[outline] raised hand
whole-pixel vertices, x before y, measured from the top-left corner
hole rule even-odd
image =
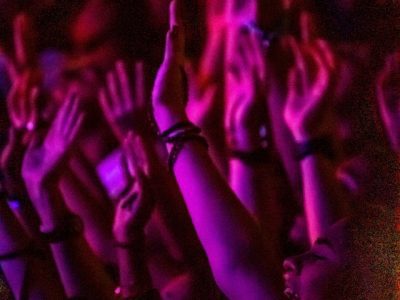
[[[125,176],[129,179],[130,185],[127,191],[121,195],[116,210],[113,230],[115,239],[119,242],[126,243],[130,243],[137,238],[142,238],[144,228],[149,219],[155,203],[153,193],[151,180],[145,173],[145,168],[144,163],[137,154],[138,149],[143,150],[141,143],[130,134],[129,134],[124,143],[124,166]]]
[[[296,141],[299,142],[326,135],[332,134],[333,126],[332,117],[331,100],[335,63],[331,49],[326,41],[318,40],[311,44],[300,45],[292,38],[290,42],[295,59],[295,66],[289,71],[287,104],[284,109],[284,118]]]
[[[37,188],[42,188],[41,185],[53,180],[57,170],[61,163],[66,157],[68,152],[71,148],[83,121],[84,116],[79,109],[79,100],[74,92],[70,92],[63,105],[60,109],[48,132],[42,142],[37,135],[31,142],[26,152],[23,163],[22,170],[22,174],[29,192],[37,192]]]
[[[381,117],[387,132],[388,137],[393,148],[396,152],[400,151],[400,52],[389,55],[386,59],[385,64],[378,76],[376,86],[377,98]]]
[[[38,98],[40,77],[40,73],[38,67],[35,39],[35,33],[33,29],[32,23],[26,14],[19,14],[14,21],[14,43],[15,53],[13,58],[8,60],[8,68],[9,74],[13,83],[11,90],[9,93],[7,101],[10,118],[13,126],[18,129],[25,129],[32,130],[37,126],[38,118]]]
[[[99,93],[100,103],[105,116],[116,136],[123,141],[129,131],[134,131],[135,133],[142,134],[148,131],[147,118],[146,120],[147,112],[145,90],[145,85],[143,63],[139,62],[135,64],[135,84],[131,85],[125,63],[118,61],[115,66],[115,69],[110,71],[107,75],[107,79],[106,88],[101,89]]]
[[[232,149],[243,151],[252,151],[261,149],[263,147],[261,139],[261,135],[266,133],[267,125],[266,96],[265,59],[261,33],[246,27],[239,34],[231,46],[232,59],[228,64],[228,76],[229,88],[227,92],[227,109],[225,119],[225,125],[229,147]]]
[[[30,131],[34,129],[38,121],[38,115],[37,106],[39,91],[38,87],[29,88],[30,82],[29,84],[30,77],[29,73],[25,73],[22,77],[17,77],[14,82],[11,88],[7,97],[8,110],[10,119],[14,128],[18,130],[26,129]]]
[[[167,34],[164,60],[158,71],[154,85],[152,98],[154,115],[161,131],[166,129],[173,124],[186,118],[185,109],[185,104],[187,101],[187,95],[184,80],[184,58],[185,40],[181,17],[179,13],[180,6],[178,0],[173,0],[170,5],[170,28]]]

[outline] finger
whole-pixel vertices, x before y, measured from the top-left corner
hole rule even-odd
[[[123,150],[125,155],[129,173],[132,176],[136,176],[137,173],[139,169],[138,162],[138,158],[136,152],[135,146],[134,136],[132,132],[129,132],[124,142],[123,146]]]
[[[304,95],[305,91],[300,79],[300,75],[297,68],[294,67],[289,70],[288,81],[288,105],[293,108],[296,112],[297,111],[302,107],[296,102],[294,102],[295,99],[302,98],[297,95]]]
[[[101,88],[99,91],[99,97],[100,105],[102,109],[105,116],[110,123],[113,119],[114,114],[113,109],[113,105],[107,92],[105,88]]]
[[[183,64],[184,58],[184,32],[183,30],[184,26],[181,14],[182,4],[181,0],[172,0],[169,7],[170,21],[170,28],[167,34],[167,37],[165,53],[165,59],[170,59],[174,60],[179,63]]]
[[[26,127],[28,122],[30,111],[29,113],[29,109],[30,103],[29,105],[30,90],[29,86],[30,82],[30,76],[29,72],[25,72],[22,76],[22,78],[20,86],[19,94],[17,97],[18,101],[18,105],[19,115],[21,119],[22,125],[25,129]]]
[[[240,107],[242,98],[241,99],[240,94],[234,92],[233,96],[228,99],[229,102],[226,113],[225,125],[228,130],[228,131],[233,132],[235,131],[236,125],[235,127],[238,108]]]
[[[15,18],[14,25],[14,44],[16,57],[16,61],[19,67],[24,67],[32,63],[33,59],[33,52],[34,46],[31,39],[33,35],[32,29],[32,25],[29,18],[25,13],[21,13]]]
[[[122,94],[121,104],[126,108],[131,108],[132,106],[133,99],[132,97],[131,86],[127,73],[126,67],[123,61],[118,61],[116,64],[116,72],[120,88],[120,90]]]
[[[19,113],[18,107],[18,103],[17,99],[18,95],[18,88],[20,85],[20,79],[18,78],[13,84],[10,89],[7,96],[7,106],[9,115],[13,125],[15,127],[18,129],[22,128],[21,127],[19,116],[18,111]]]
[[[16,67],[12,61],[7,56],[4,60],[7,72],[8,75],[11,80],[11,82],[15,82],[17,80],[18,76],[17,68]]]
[[[77,96],[75,89],[70,89],[68,92],[63,104],[57,113],[55,120],[53,122],[52,128],[53,128],[59,132],[63,132],[64,131],[65,123],[67,122],[68,116],[68,112],[70,112],[74,104],[74,100]]]
[[[144,138],[140,135],[135,135],[133,139],[134,139],[135,150],[136,150],[137,161],[141,171],[143,173],[147,176],[154,176],[157,168],[155,162],[151,160],[148,151],[146,151],[145,143]]]
[[[176,26],[183,26],[182,9],[182,1],[180,0],[172,0],[169,7],[170,21],[170,30],[171,30]]]
[[[298,43],[294,38],[295,37],[291,37],[287,40],[291,48],[294,57],[295,67],[297,70],[297,76],[298,74],[300,80],[299,83],[303,84],[304,89],[308,84],[308,76],[307,72],[305,59],[304,54]]]
[[[31,131],[35,129],[38,122],[38,105],[39,89],[36,85],[31,91],[28,103],[29,101],[29,116],[27,126],[28,131]]]
[[[113,71],[109,71],[107,75],[107,86],[110,97],[110,101],[112,104],[113,111],[118,114],[122,112],[122,107],[121,98],[118,90],[117,79],[115,74]]]
[[[250,35],[249,29],[247,27],[243,29],[242,29],[238,36],[238,41],[235,55],[237,60],[239,61],[241,68],[241,69],[245,69],[250,70],[254,63],[254,53],[251,48],[251,44]]]
[[[170,30],[168,31],[166,39],[166,44],[164,61],[167,62],[174,62],[178,64],[183,65],[184,61],[184,37],[183,28],[179,26],[175,26]]]
[[[80,99],[75,95],[72,99],[72,104],[69,109],[70,110],[66,111],[64,124],[63,125],[63,133],[68,136],[77,121],[79,117]]]
[[[262,37],[262,33],[256,30],[252,30],[251,35],[252,46],[255,56],[255,62],[258,73],[258,77],[262,80],[266,80],[266,59],[264,51],[263,41]]]
[[[129,183],[134,181],[134,177],[132,173],[133,173],[128,165],[128,159],[127,154],[124,149],[124,151],[121,156],[120,154],[121,169],[123,178],[127,179],[127,180]],[[126,193],[128,188],[129,190],[130,188],[130,184],[128,184],[128,185],[121,194],[121,195]]]
[[[317,50],[317,49],[314,48],[310,50],[310,51],[315,64],[316,64],[317,68],[316,78],[311,91],[311,96],[313,97],[320,98],[327,88],[328,87],[330,75],[328,67]]]
[[[85,114],[83,113],[79,113],[77,116],[76,122],[75,120],[73,124],[73,125],[70,131],[69,138],[70,141],[74,141],[77,137],[81,128],[85,118]]]
[[[138,193],[136,192],[129,191],[128,195],[123,196],[122,195],[120,200],[118,203],[117,209],[121,209],[131,211],[133,207],[133,203],[137,200],[138,196]]]
[[[333,51],[331,47],[327,41],[325,40],[319,39],[316,41],[316,45],[321,55],[321,57],[330,69],[332,69],[332,70],[336,68],[336,63]]]
[[[316,39],[317,35],[317,31],[315,23],[313,17],[310,12],[306,11],[302,11],[300,17],[300,27],[301,33],[300,31],[302,41],[305,43],[309,43],[315,39]]]

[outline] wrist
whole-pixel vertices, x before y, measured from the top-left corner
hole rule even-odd
[[[124,245],[124,244],[128,245],[132,245],[136,244],[140,245],[144,244],[145,239],[145,235],[143,230],[138,229],[138,230],[131,231],[123,230],[116,228],[114,228],[113,233],[114,238],[115,246],[118,247],[118,245]]]
[[[231,150],[235,150],[243,152],[254,152],[259,150],[264,149],[270,148],[271,138],[269,130],[267,130],[266,126],[261,126],[258,128],[238,130],[235,134],[235,132],[228,134],[228,140],[227,142],[228,146]]]
[[[329,136],[321,136],[313,138],[307,140],[302,140],[302,142],[296,142],[296,156],[298,161],[301,161],[311,156],[320,155],[330,160],[334,160],[335,156],[334,146],[332,140]]]
[[[154,109],[154,117],[160,131],[162,132],[168,129],[172,126],[180,122],[187,121],[188,121],[188,118],[184,110],[176,109],[169,107],[161,105],[157,105]]]
[[[78,215],[73,214],[66,210],[59,218],[57,218],[56,222],[51,224],[50,223],[46,224],[42,223],[40,227],[41,235],[44,241],[51,243],[58,243],[78,237],[82,235],[84,229],[84,225],[81,219]]]
[[[297,143],[301,143],[309,141],[318,139],[322,137],[329,137],[333,135],[332,131],[321,127],[317,127],[315,128],[311,128],[307,129],[303,128],[298,128],[294,130],[291,130],[295,141]]]

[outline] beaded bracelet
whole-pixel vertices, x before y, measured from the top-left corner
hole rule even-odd
[[[171,134],[183,129],[188,128],[190,129],[197,128],[194,124],[188,121],[183,121],[175,124],[168,129],[159,134],[162,139],[169,137]]]
[[[170,171],[172,172],[175,163],[177,159],[185,144],[189,141],[196,141],[204,145],[208,150],[208,144],[205,138],[200,135],[201,129],[196,126],[192,123],[187,121],[177,123],[162,133],[161,132],[160,136],[165,143],[172,144],[173,146],[169,154],[168,161],[168,166]]]

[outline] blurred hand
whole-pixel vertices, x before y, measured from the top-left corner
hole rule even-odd
[[[121,195],[116,209],[113,230],[115,240],[124,243],[129,243],[143,236],[145,226],[150,218],[155,202],[154,193],[151,180],[145,172],[145,168],[142,161],[138,156],[136,151],[141,150],[143,151],[142,144],[130,134],[129,134],[124,143],[124,166],[125,176],[129,178],[130,184],[128,190]]]
[[[26,14],[21,13],[16,18],[14,22],[14,45],[15,53],[13,58],[7,61],[10,78],[13,83],[7,99],[9,114],[12,124],[15,128],[33,130],[37,125],[39,117],[38,107],[40,75],[40,71],[38,67],[38,59],[36,51],[35,38],[35,32],[31,21]]]
[[[238,34],[236,39],[232,40],[231,51],[232,55],[231,60],[228,64],[228,77],[229,87],[227,90],[227,109],[225,119],[226,134],[230,148],[235,150],[248,151],[259,150],[262,146],[261,137],[262,129],[266,131],[268,123],[268,119],[266,105],[267,89],[266,91],[265,59],[261,33],[246,27]]]
[[[400,151],[400,53],[396,53],[388,56],[386,59],[385,64],[378,76],[376,86],[377,98],[381,117],[391,144],[395,151]]]
[[[324,135],[328,135],[332,134],[333,128],[332,108],[333,80],[335,76],[335,63],[332,51],[329,45],[324,40],[316,40],[315,42],[306,44],[300,44],[292,38],[290,41],[295,60],[295,66],[289,71],[287,104],[284,109],[284,118],[296,141],[299,142],[312,139]]]
[[[148,126],[145,90],[145,81],[144,76],[143,63],[139,62],[135,64],[134,84],[131,83],[128,74],[125,63],[118,61],[115,66],[115,69],[111,71],[107,74],[107,79],[106,88],[101,89],[99,93],[100,103],[105,116],[116,136],[123,142],[128,132],[132,131],[139,134],[147,133],[149,130]]]
[[[22,168],[22,174],[31,197],[32,198],[41,197],[36,193],[40,193],[46,183],[53,183],[59,167],[66,157],[68,152],[71,148],[83,121],[83,115],[79,110],[79,100],[74,92],[70,92],[63,105],[60,109],[48,132],[43,141],[36,135],[29,145],[24,158]]]

